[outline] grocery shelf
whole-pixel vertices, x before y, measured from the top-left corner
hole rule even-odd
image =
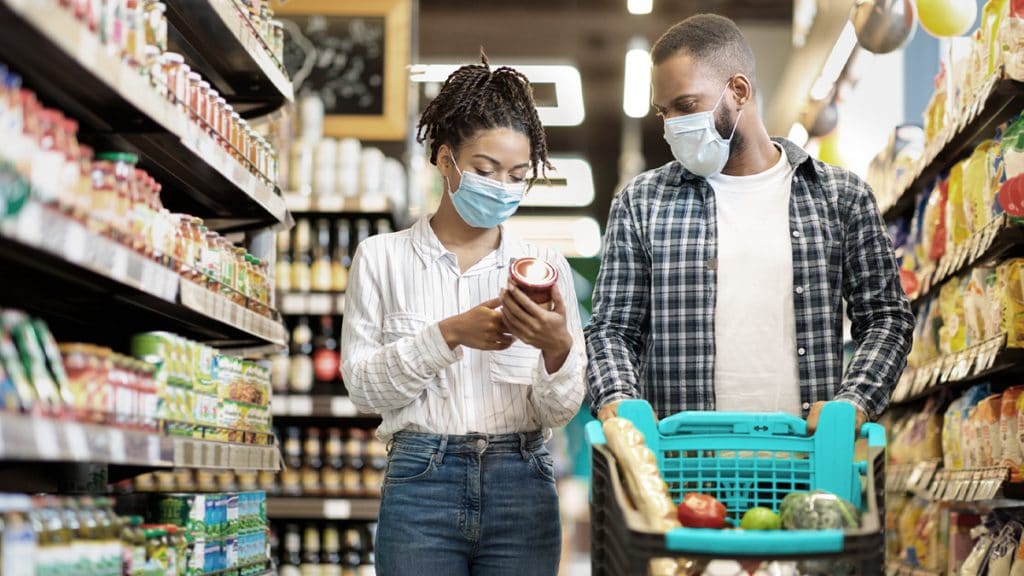
[[[388,219],[396,230],[406,227],[410,222],[410,216],[406,213],[401,212],[391,199],[382,195],[365,195],[357,197],[331,196],[318,196],[293,192],[284,192],[283,196],[286,206],[291,213],[311,218],[322,217],[328,218],[339,217],[378,219],[383,218]]]
[[[958,125],[927,143],[923,161],[919,164],[919,168],[907,186],[890,205],[880,207],[887,223],[900,216],[910,213],[915,203],[917,195],[958,160],[970,153],[977,143],[994,135],[996,127],[1018,113],[1024,106],[1024,83],[1012,80],[1001,71],[993,76],[977,94],[975,101]]]
[[[281,314],[290,316],[305,315],[343,315],[345,307],[346,299],[345,293],[331,292],[308,293],[284,292],[278,294],[278,309]]]
[[[890,493],[908,492],[921,493],[927,489],[941,466],[941,459],[930,459],[925,461],[909,464],[888,464],[886,472],[886,491]]]
[[[258,178],[188,118],[188,114],[157,93],[146,78],[107,52],[96,36],[81,25],[72,14],[55,0],[0,0],[0,19],[6,22],[4,34],[0,35],[0,58],[25,77],[27,86],[37,92],[44,103],[57,107],[80,122],[80,137],[98,149],[108,148],[135,152],[140,155],[140,165],[163,185],[162,199],[169,209],[203,217],[221,231],[286,225],[290,222],[285,203],[275,189]]]
[[[78,221],[31,200],[15,218],[0,223],[0,270],[16,275],[18,282],[0,282],[0,295],[8,302],[18,302],[19,306],[46,312],[48,318],[64,318],[85,326],[82,337],[92,342],[91,334],[109,331],[122,335],[151,330],[155,325],[219,346],[268,345],[278,350],[286,348],[287,333],[282,323],[257,314],[219,294],[180,277],[177,273],[110,239],[90,230]]]
[[[302,417],[325,418],[331,417],[342,418],[378,418],[374,415],[360,412],[347,396],[311,395],[275,395],[271,407],[272,416],[289,417]]]
[[[269,470],[276,471],[280,469],[280,452],[278,446],[269,446],[251,445],[186,438],[173,438],[173,458],[172,462],[175,467],[196,468],[229,469],[248,471]]]
[[[943,256],[934,268],[922,274],[920,289],[913,299],[913,304],[917,304],[938,288],[948,279],[956,276],[977,264],[996,260],[1006,256],[1024,254],[1024,228],[1005,214],[1001,214],[996,218],[950,252]]]
[[[319,519],[334,520],[376,520],[379,514],[380,504],[380,498],[323,498],[301,497],[267,497],[266,510],[268,518],[275,520],[290,519],[300,519],[315,520]]]
[[[98,425],[48,419],[43,417],[3,413],[0,417],[0,459],[8,461],[59,462],[85,462],[134,466],[146,466],[165,467],[171,465],[173,453],[171,439],[157,434]]]
[[[887,573],[888,576],[943,576],[942,573],[921,568],[905,565],[900,565],[894,569],[888,570]]]
[[[892,395],[892,403],[896,405],[910,402],[920,399],[945,386],[966,383],[1000,372],[1011,370],[1016,366],[1024,365],[1024,349],[1006,348],[1006,336],[1002,335],[969,347],[962,351],[941,357],[917,368],[907,368],[902,375]]]
[[[170,39],[172,49],[185,55],[190,65],[211,82],[213,87],[245,117],[259,116],[276,110],[293,100],[293,87],[287,76],[251,23],[231,0],[168,0],[166,4]]]

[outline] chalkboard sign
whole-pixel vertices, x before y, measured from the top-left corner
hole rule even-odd
[[[281,17],[285,32],[285,64],[296,91],[300,96],[315,93],[324,101],[325,114],[340,114],[379,115],[384,113],[384,73],[386,68],[385,41],[385,19],[381,17],[331,17],[317,15],[307,16]]]
[[[366,140],[399,140],[404,138],[408,121],[406,93],[411,11],[410,0],[278,0],[272,4],[276,17],[284,24],[285,40],[284,62],[299,97],[310,94],[318,95],[324,103],[326,136],[350,136]]]

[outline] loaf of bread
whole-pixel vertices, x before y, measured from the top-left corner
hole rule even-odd
[[[603,428],[607,443],[619,464],[628,493],[651,530],[664,532],[680,526],[677,516],[676,507],[669,495],[668,487],[660,475],[655,456],[647,446],[642,435],[629,420],[621,418],[612,418],[604,422]]]

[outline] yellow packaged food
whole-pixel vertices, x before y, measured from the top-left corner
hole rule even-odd
[[[964,242],[970,235],[970,231],[967,216],[964,210],[964,167],[965,161],[959,161],[950,171],[946,209],[947,243],[946,252],[950,252],[957,246]]]
[[[961,351],[966,347],[966,332],[964,318],[964,291],[966,279],[952,279],[941,287],[939,298],[939,307],[942,320],[942,326],[939,332],[939,349],[942,354],[949,354]]]
[[[1007,347],[1015,348],[1024,347],[1024,291],[1021,284],[1021,268],[1024,264],[1024,259],[1012,259],[1002,262],[999,267],[998,295],[1000,299],[1000,319],[1002,331],[1007,335]]]
[[[963,176],[963,190],[964,210],[967,221],[967,226],[972,233],[984,227],[992,218],[992,207],[994,203],[995,190],[992,189],[992,163],[991,152],[999,150],[999,144],[992,140],[986,140],[977,146],[971,156],[964,161]]]
[[[973,269],[968,275],[964,293],[965,338],[967,347],[984,341],[991,336],[987,333],[988,323],[986,318],[989,307],[985,291],[986,276],[988,271],[984,269]]]

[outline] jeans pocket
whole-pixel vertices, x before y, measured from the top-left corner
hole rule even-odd
[[[536,475],[543,480],[554,483],[555,481],[555,476],[553,458],[545,446],[531,453],[530,462],[530,466]]]
[[[429,477],[437,467],[435,453],[431,452],[407,451],[396,449],[389,456],[384,479],[385,483],[392,484],[419,480]]]

